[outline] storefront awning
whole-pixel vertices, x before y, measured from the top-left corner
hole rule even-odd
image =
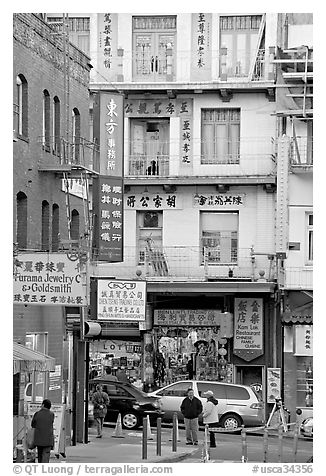
[[[313,323],[313,303],[311,300],[304,304],[298,305],[298,301],[293,300],[293,295],[290,294],[286,302],[285,310],[284,310],[282,318],[282,322],[285,324],[294,324],[292,325],[300,324],[304,324],[308,325]]]
[[[42,372],[55,370],[55,358],[49,356],[37,351],[32,350],[18,343],[14,342],[13,345],[13,373],[22,372],[28,372],[37,371]]]

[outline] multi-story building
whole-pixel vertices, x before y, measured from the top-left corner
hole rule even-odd
[[[313,253],[313,57],[312,14],[292,14],[280,14],[280,35],[275,63],[277,68],[276,114],[279,122],[279,146],[277,184],[278,189],[277,212],[278,217],[277,238],[277,251],[284,254],[285,258],[278,282],[282,296],[283,350],[283,380],[285,405],[293,414],[298,408],[302,418],[312,411],[313,403],[313,281],[312,277]]]
[[[15,398],[14,415],[23,414],[24,389],[28,387],[28,394],[24,399],[36,401],[48,396],[54,404],[66,403],[67,412],[66,430],[70,442],[71,410],[76,414],[77,391],[77,380],[81,378],[81,395],[84,380],[82,367],[73,387],[73,368],[77,368],[73,345],[72,320],[79,322],[81,304],[86,304],[82,294],[76,297],[76,284],[81,292],[81,268],[77,269],[76,251],[71,244],[85,242],[89,231],[88,222],[89,211],[87,189],[88,176],[96,173],[97,151],[89,139],[89,57],[68,42],[66,36],[57,34],[40,15],[19,13],[13,15],[13,63],[14,137],[13,150],[14,238],[15,242],[13,335],[14,341],[55,358],[55,373],[37,372],[18,373],[14,375]],[[17,418],[14,434],[21,441],[19,424]],[[68,274],[77,281],[74,285],[69,281]],[[20,383],[23,391],[18,391]]]

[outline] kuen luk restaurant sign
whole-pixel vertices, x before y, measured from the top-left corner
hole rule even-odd
[[[234,315],[234,354],[247,361],[250,361],[263,354],[263,300],[258,298],[235,298]]]

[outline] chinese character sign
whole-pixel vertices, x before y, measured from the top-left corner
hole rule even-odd
[[[129,194],[125,195],[125,209],[146,210],[157,210],[178,209],[182,208],[182,198],[174,193],[168,194],[164,193],[160,194],[148,194],[139,195]]]
[[[240,207],[244,205],[245,198],[245,194],[236,194],[232,195],[226,194],[196,194],[193,198],[193,203],[194,207],[203,208],[220,208],[218,207],[228,208],[229,207],[236,208]]]
[[[295,355],[300,356],[313,356],[313,326],[309,325],[296,325],[295,328]]]
[[[65,253],[19,253],[17,257],[17,271],[14,276],[14,282],[13,286],[14,294],[13,300],[14,304],[39,305],[50,305],[81,306],[86,305],[85,287],[83,285],[80,273],[80,267],[79,260],[71,261]]]
[[[100,93],[100,174],[117,177],[123,177],[123,119],[124,115],[123,110],[123,95],[116,93],[109,93],[101,91]]]
[[[192,80],[201,79],[209,79],[209,75],[211,70],[211,35],[212,13],[193,13],[192,16],[192,69],[191,73]]]
[[[93,180],[94,213],[95,217],[94,242],[95,254],[95,258],[100,261],[119,262],[123,261],[123,182],[122,178],[108,177],[101,176]]]
[[[127,321],[145,321],[146,301],[146,282],[142,281],[124,281],[116,280],[98,279],[97,302],[97,318],[100,320]]]
[[[163,309],[158,310],[154,310],[154,325],[167,326],[183,326],[181,325],[190,326],[215,326],[219,327],[221,324],[221,311],[215,310],[189,310],[185,309],[183,310]]]
[[[97,69],[94,73],[97,81],[103,81],[103,77],[108,81],[117,81],[117,74],[120,72],[118,68],[119,60],[122,59],[117,57],[118,39],[118,14],[114,13],[100,13],[96,15],[97,35],[96,61]]]
[[[252,360],[263,353],[263,300],[260,298],[235,298],[234,311],[234,353],[242,358],[246,360]]]
[[[147,99],[142,99],[140,100],[128,98],[125,102],[124,111],[126,117],[181,117],[188,116],[192,117],[193,106],[192,104],[193,100],[191,98],[175,99],[164,99],[162,98],[157,100]]]

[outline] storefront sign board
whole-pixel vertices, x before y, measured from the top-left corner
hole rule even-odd
[[[235,298],[234,311],[234,354],[247,361],[250,361],[263,354],[263,300],[259,298]]]
[[[281,369],[279,368],[267,368],[267,402],[270,403],[274,403],[276,398],[281,398]]]
[[[86,305],[85,287],[83,285],[80,270],[80,263],[77,255],[73,257],[68,254],[62,253],[19,253],[15,262],[16,270],[14,277],[13,290],[14,294],[13,299],[14,304],[39,305],[50,305],[81,306]]]
[[[313,356],[313,326],[307,325],[296,325],[295,328],[295,350],[294,354],[298,356]]]
[[[127,281],[100,279],[96,282],[98,283],[97,296],[97,316],[98,320],[129,321],[145,321],[146,305],[146,281]]]
[[[178,209],[182,209],[182,196],[175,194],[164,194],[166,193],[158,194],[153,194],[146,193],[137,195],[129,194],[125,195],[125,209],[146,210],[159,210]]]
[[[168,309],[159,309],[154,311],[154,325],[169,326],[220,326],[221,322],[221,311],[215,310],[210,310],[204,309],[204,310]]]

